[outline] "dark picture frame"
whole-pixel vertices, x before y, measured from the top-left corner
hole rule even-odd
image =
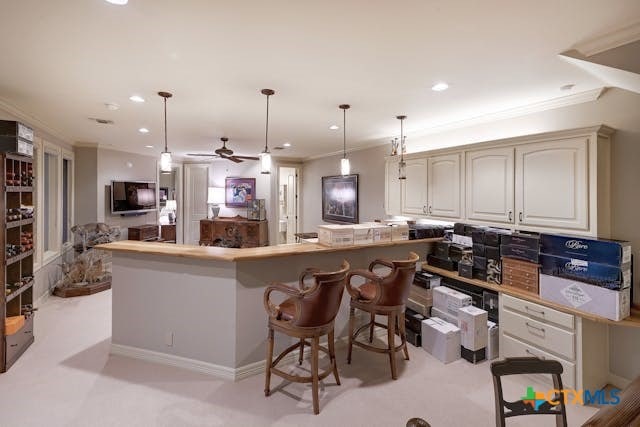
[[[358,174],[354,174],[343,176],[328,176],[322,177],[322,217],[323,221],[333,223],[350,223],[357,224],[359,220]]]
[[[169,198],[169,191],[168,187],[159,187],[159,199],[160,203],[165,203]]]
[[[228,207],[247,207],[247,203],[255,199],[256,197],[256,178],[231,178],[227,177],[225,180],[225,205]]]

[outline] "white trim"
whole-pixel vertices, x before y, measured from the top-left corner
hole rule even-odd
[[[45,292],[39,297],[37,299],[34,303],[34,307],[38,308],[45,304],[51,295],[51,293],[52,289],[47,289],[47,291]]]
[[[577,50],[582,54],[588,57],[593,55],[631,43],[640,40],[640,21],[627,26],[574,45],[573,48]]]
[[[626,388],[633,381],[630,379],[628,379],[617,375],[609,371],[608,376],[608,384],[610,384],[619,388]]]
[[[52,127],[38,118],[21,110],[13,105],[8,101],[6,99],[0,98],[0,108],[17,117],[18,119],[38,128],[68,144],[74,145],[72,138],[71,138],[62,132]]]

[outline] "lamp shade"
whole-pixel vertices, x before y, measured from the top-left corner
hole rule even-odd
[[[167,172],[167,173],[171,172],[172,168],[172,160],[171,153],[169,152],[162,152],[161,155],[160,162],[160,166],[161,172]]]
[[[222,187],[210,187],[208,188],[208,192],[207,203],[210,204],[223,204],[225,201],[225,189]]]
[[[175,200],[167,200],[165,205],[168,210],[173,210],[173,211],[177,210],[177,201]]]

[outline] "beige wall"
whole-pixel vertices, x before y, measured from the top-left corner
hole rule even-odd
[[[97,147],[76,147],[74,153],[76,162],[75,167],[75,214],[74,218],[76,224],[84,224],[96,222],[98,215],[96,199],[97,199],[97,172],[98,168]]]
[[[620,89],[612,88],[605,92],[599,100],[510,119],[448,131],[444,133],[408,138],[408,151],[414,152],[524,135],[604,124],[617,130],[613,138],[612,151],[612,186],[611,190],[612,210],[612,237],[631,241],[635,260],[634,277],[634,302],[640,305],[640,222],[638,213],[640,209],[640,101],[640,95]],[[354,173],[360,173],[360,215],[361,221],[383,216],[384,182],[384,158],[389,147],[382,146],[349,154]],[[321,223],[320,176],[337,174],[339,170],[339,155],[305,162],[303,170],[303,198],[302,210],[304,231],[315,231],[316,226]],[[610,369],[613,374],[629,379],[640,376],[640,330],[611,327],[611,358]]]

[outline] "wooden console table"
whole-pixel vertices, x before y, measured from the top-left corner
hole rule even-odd
[[[265,219],[261,221],[249,220],[245,217],[238,216],[234,217],[220,217],[213,219],[204,219],[200,221],[200,237],[199,244],[205,246],[218,246],[236,248],[249,248],[263,246],[268,246],[268,223]]]

